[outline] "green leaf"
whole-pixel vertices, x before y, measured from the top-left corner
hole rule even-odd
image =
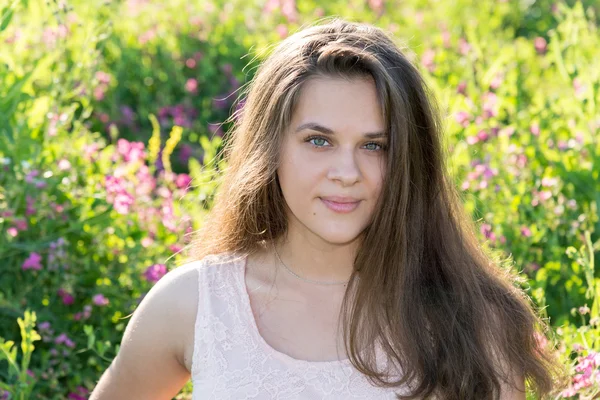
[[[12,8],[6,7],[2,10],[2,13],[0,19],[0,32],[4,31],[8,26],[13,16],[14,12]]]

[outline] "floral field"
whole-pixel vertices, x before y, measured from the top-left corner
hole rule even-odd
[[[451,171],[467,208],[478,225],[481,242],[507,268],[517,269],[524,287],[552,328],[538,343],[556,348],[570,382],[557,390],[553,398],[590,399],[600,394],[600,269],[594,269],[600,246],[600,5],[598,0],[573,1],[475,0],[260,0],[166,1],[0,0],[0,399],[85,399],[114,357],[130,315],[150,288],[168,271],[184,263],[191,234],[211,208],[220,172],[227,166],[217,155],[236,110],[244,106],[239,94],[271,47],[293,32],[324,17],[338,16],[376,25],[394,33],[433,88],[445,114],[445,134]],[[187,384],[177,398],[190,398],[191,384]]]

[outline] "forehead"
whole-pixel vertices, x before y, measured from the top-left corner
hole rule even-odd
[[[375,84],[371,77],[346,79],[330,77],[319,77],[310,79],[303,84],[300,95],[292,116],[292,128],[296,128],[301,125],[309,122],[313,122],[327,126],[336,131],[376,131],[385,129],[382,113]]]

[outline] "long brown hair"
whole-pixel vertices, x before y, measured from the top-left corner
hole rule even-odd
[[[476,227],[462,207],[461,199],[446,170],[446,150],[442,145],[442,123],[434,96],[415,67],[388,33],[374,26],[335,19],[305,28],[281,42],[260,66],[245,92],[245,103],[229,133],[224,152],[227,164],[213,207],[191,244],[193,260],[223,252],[255,252],[264,242],[271,243],[286,233],[287,225],[284,199],[276,178],[281,144],[304,83],[314,77],[373,77],[389,138],[386,172],[382,191],[370,225],[364,232],[340,314],[343,323],[345,348],[352,364],[375,384],[390,387],[409,385],[412,394],[400,398],[490,399],[499,397],[501,384],[514,382],[511,376],[523,377],[540,396],[550,393],[555,363],[548,351],[537,345],[536,334],[544,324],[537,316],[528,298],[518,287],[513,276],[482,248],[474,234]],[[403,372],[398,380],[388,380],[376,367],[375,350],[362,352],[360,343],[380,343],[390,361]]]

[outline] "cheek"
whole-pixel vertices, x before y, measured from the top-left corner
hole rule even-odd
[[[285,150],[282,154],[282,158],[277,172],[284,192],[290,192],[299,193],[305,196],[314,192],[316,186],[320,178],[323,174],[323,169],[322,160],[311,158],[310,153],[303,151],[303,149],[290,146],[291,148]]]
[[[368,182],[369,191],[373,197],[378,197],[381,191],[385,174],[385,166],[383,160],[373,160],[372,162],[366,165],[365,172],[366,181]]]

